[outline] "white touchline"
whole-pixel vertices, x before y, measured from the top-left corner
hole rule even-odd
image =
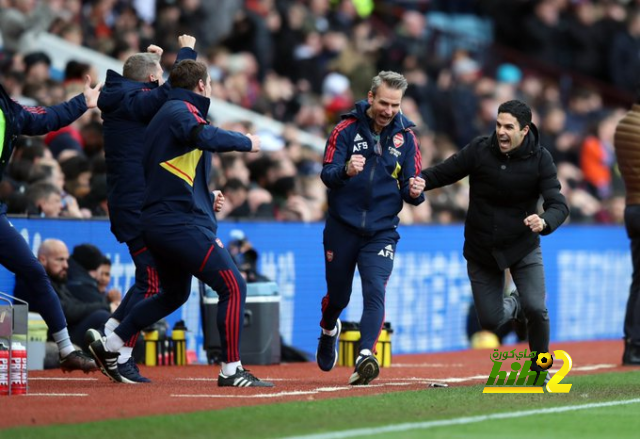
[[[369,428],[346,430],[329,433],[287,437],[282,439],[338,439],[385,434],[385,433],[400,432],[411,430],[421,430],[439,427],[476,423],[491,420],[525,417],[544,414],[551,414],[595,408],[623,405],[640,403],[640,398],[634,399],[596,403],[532,410],[484,415],[423,422],[407,423]]]
[[[89,377],[85,378],[77,377],[29,377],[28,380],[31,381],[98,381],[98,378],[93,378]]]
[[[23,396],[36,397],[84,397],[89,396],[89,394],[79,393],[27,393],[27,394]]]

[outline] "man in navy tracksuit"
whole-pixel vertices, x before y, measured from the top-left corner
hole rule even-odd
[[[399,73],[383,71],[373,78],[367,101],[358,102],[355,109],[344,117],[332,132],[326,146],[321,177],[328,189],[329,213],[324,231],[324,244],[327,293],[322,302],[321,334],[316,355],[318,366],[325,371],[331,371],[337,360],[337,341],[341,328],[339,316],[350,300],[356,265],[361,276],[364,302],[360,325],[361,349],[349,382],[353,385],[365,385],[379,375],[379,365],[374,355],[376,343],[384,321],[385,288],[393,267],[393,260],[399,236],[397,232],[398,216],[404,201],[416,206],[424,201],[424,180],[420,179],[421,158],[417,140],[411,128],[414,124],[400,113],[400,105],[407,86],[407,80]]]
[[[61,369],[66,372],[74,370],[93,371],[97,369],[93,360],[81,351],[75,350],[70,340],[65,317],[58,298],[43,267],[37,259],[19,232],[15,230],[6,217],[6,205],[0,202],[0,263],[21,278],[25,285],[25,295],[22,299],[28,301],[31,310],[41,314],[59,348]],[[57,130],[70,124],[81,116],[89,108],[95,108],[101,85],[91,88],[88,76],[83,93],[62,104],[46,107],[24,107],[12,100],[0,84],[0,180],[10,158],[16,141],[19,135],[40,135]]]
[[[149,122],[166,100],[171,87],[169,82],[163,84],[163,72],[159,62],[163,50],[157,46],[150,45],[147,53],[140,53],[130,56],[125,63],[122,76],[113,70],[108,70],[105,85],[97,104],[102,112],[107,170],[108,201],[111,230],[119,242],[126,243],[136,268],[135,281],[125,295],[121,304],[106,323],[104,328],[106,335],[110,334],[139,301],[158,292],[160,288],[155,264],[143,241],[140,217],[145,185],[142,158],[145,130]],[[140,374],[132,354],[138,335],[136,334],[125,342],[118,359],[118,369],[125,383],[151,382]],[[196,59],[197,54],[194,50],[195,37],[183,35],[178,38],[181,48],[177,56],[176,63],[184,59]],[[91,329],[86,336],[89,343],[100,335]]]
[[[211,84],[207,66],[191,59],[179,63],[170,74],[172,88],[167,101],[153,119],[146,130],[143,159],[146,187],[142,212],[143,238],[155,260],[163,291],[138,303],[119,325],[112,334],[91,344],[90,349],[101,368],[113,381],[121,381],[117,366],[117,352],[127,340],[143,328],[174,311],[189,298],[192,276],[199,278],[219,294],[218,323],[222,344],[222,369],[218,378],[218,386],[253,387],[272,387],[271,383],[261,381],[244,369],[240,363],[239,348],[243,323],[246,284],[230,255],[216,235],[217,225],[213,204],[213,196],[208,187],[213,152],[237,151],[259,152],[259,139],[254,136],[223,130],[210,125],[205,120],[210,102]]]

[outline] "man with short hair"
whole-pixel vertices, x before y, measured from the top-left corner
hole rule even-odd
[[[134,54],[127,59],[121,75],[112,70],[108,70],[105,86],[98,102],[104,123],[104,146],[107,169],[107,198],[112,232],[120,243],[126,243],[136,268],[135,281],[114,313],[105,325],[104,332],[109,335],[139,301],[160,291],[155,263],[142,239],[142,227],[140,216],[145,186],[142,158],[145,130],[149,122],[166,100],[171,87],[171,83],[164,83],[163,72],[160,61],[163,50],[158,46],[150,45],[147,53]],[[131,355],[138,337],[134,336],[127,340],[120,352],[118,360],[120,373],[128,382],[149,383],[149,379],[141,375]],[[196,39],[188,35],[181,35],[178,39],[181,48],[177,55],[176,64],[185,59],[194,59],[198,56],[194,50]],[[90,332],[86,337],[95,339],[99,334]]]
[[[367,385],[379,375],[379,364],[375,356],[376,344],[384,323],[386,286],[393,269],[393,259],[400,236],[397,231],[399,220],[398,215],[404,204],[419,205],[425,198],[421,188],[412,187],[413,179],[420,171],[421,158],[418,142],[412,129],[415,125],[399,111],[408,83],[401,74],[390,71],[381,71],[373,80],[366,99],[356,103],[355,109],[342,117],[342,121],[333,129],[326,146],[321,177],[328,190],[329,210],[323,235],[327,292],[322,301],[321,333],[316,354],[317,365],[324,371],[331,371],[337,362],[337,343],[341,329],[340,314],[350,301],[354,274],[357,266],[362,280],[363,311],[360,323],[361,340],[360,349],[349,384],[354,385]]]
[[[29,214],[37,215],[46,218],[58,218],[63,208],[61,192],[57,187],[50,183],[46,182],[37,182],[29,186],[25,192],[25,194],[29,204]]]
[[[70,339],[66,321],[58,298],[42,266],[35,257],[25,240],[6,218],[6,205],[0,202],[0,263],[25,281],[27,287],[24,299],[28,301],[31,310],[41,314],[59,348],[61,368],[65,371],[80,370],[87,372],[97,370],[93,360],[79,350],[75,350]],[[87,76],[83,92],[66,102],[49,107],[24,107],[12,99],[0,85],[0,180],[11,157],[18,135],[41,135],[68,125],[85,113],[88,108],[95,108],[102,84],[91,87],[91,78]]]
[[[146,185],[141,218],[144,241],[154,258],[163,291],[138,303],[110,335],[91,343],[90,350],[103,372],[115,382],[122,382],[117,365],[118,352],[125,342],[142,329],[173,312],[189,298],[193,275],[208,285],[219,294],[217,322],[222,344],[222,362],[217,386],[248,387],[273,387],[272,383],[261,381],[243,368],[240,359],[240,345],[246,295],[246,284],[229,253],[216,235],[217,227],[213,195],[208,187],[213,152],[241,151],[246,152],[259,152],[261,142],[257,136],[224,130],[210,125],[205,119],[210,105],[211,81],[206,64],[186,59],[173,68],[169,78],[172,86],[168,99],[151,121],[145,133],[143,161]]]
[[[548,312],[546,306],[546,290],[540,238],[555,231],[568,218],[569,210],[558,180],[556,168],[550,153],[540,144],[537,127],[533,124],[531,108],[523,102],[514,100],[502,103],[498,109],[495,132],[490,136],[478,137],[444,162],[421,171],[428,190],[446,186],[468,176],[470,185],[469,206],[465,224],[464,254],[479,322],[483,329],[494,330],[515,318],[527,327],[530,349],[540,354],[549,352],[550,329]],[[504,297],[505,272],[508,268],[517,289],[509,297]],[[534,363],[530,369],[542,372],[541,368]],[[538,212],[538,203],[542,197],[542,211]]]
[[[74,295],[69,288],[68,280],[69,260],[69,252],[65,243],[57,239],[47,239],[40,246],[38,250],[38,260],[43,266],[60,300],[64,313],[69,325],[69,329],[72,342],[84,349],[89,348],[83,336],[89,328],[103,325],[109,317],[110,311],[106,300],[96,301]]]

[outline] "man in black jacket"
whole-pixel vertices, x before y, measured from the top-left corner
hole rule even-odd
[[[481,326],[485,329],[494,330],[515,317],[522,322],[526,318],[531,351],[549,352],[549,319],[545,301],[546,291],[539,235],[547,235],[556,230],[566,219],[569,211],[564,197],[561,193],[555,165],[549,152],[539,144],[537,127],[531,121],[531,109],[521,101],[513,100],[503,103],[498,109],[495,134],[477,138],[460,151],[442,163],[422,171],[427,190],[449,185],[469,175],[470,193],[469,211],[466,218],[464,251],[475,304]],[[518,293],[503,297],[506,269],[510,270]],[[541,197],[543,212],[539,214],[538,204]]]

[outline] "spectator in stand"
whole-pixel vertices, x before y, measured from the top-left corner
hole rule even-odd
[[[84,338],[85,333],[90,327],[102,325],[109,318],[109,305],[104,301],[88,301],[74,295],[68,288],[69,253],[66,244],[62,241],[55,239],[46,239],[38,249],[38,261],[42,264],[50,282],[58,297],[68,324],[71,342],[85,350],[88,348]],[[23,299],[30,296],[29,287],[24,277],[17,276],[16,279],[15,296]],[[53,328],[49,327],[50,333]]]
[[[119,300],[111,301],[99,290],[100,270],[105,258],[104,254],[95,246],[91,244],[81,244],[75,246],[68,263],[68,287],[72,294],[78,299],[88,303],[100,303],[107,306],[111,313],[119,306]],[[103,324],[107,321],[104,319]],[[90,328],[88,326],[85,331]]]

